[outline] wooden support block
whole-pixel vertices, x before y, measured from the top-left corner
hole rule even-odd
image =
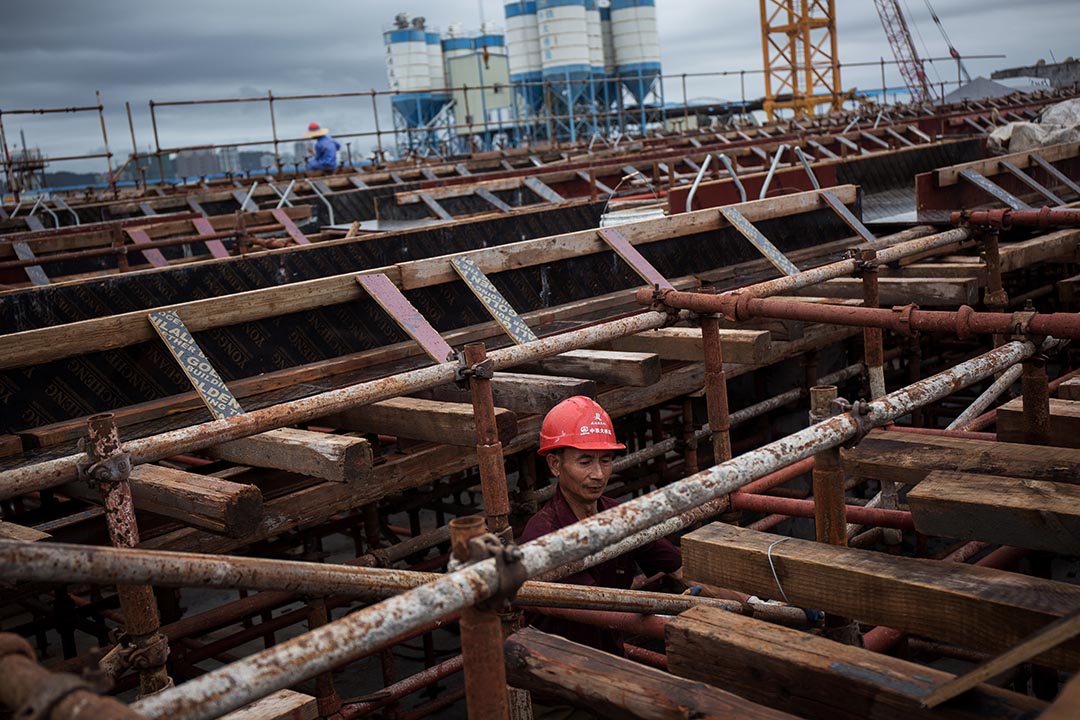
[[[213,446],[205,451],[212,457],[254,467],[273,468],[335,482],[353,483],[366,478],[370,472],[373,460],[370,444],[362,438],[289,428],[283,428]]]
[[[13,540],[25,542],[36,542],[51,539],[52,536],[47,533],[36,530],[32,528],[9,522],[0,521],[0,539],[7,540]]]
[[[0,457],[7,457],[19,454],[23,451],[22,439],[16,435],[0,435]]]
[[[791,605],[814,608],[862,622],[890,627],[994,654],[1002,652],[1053,621],[1080,607],[1080,586],[976,566],[896,556],[790,538],[773,546],[780,536],[715,523],[682,537],[684,573],[690,579],[767,597],[779,597],[777,577]],[[1040,656],[1040,664],[1070,670],[1080,668],[1080,641],[1073,640]]]
[[[689,680],[531,628],[525,628],[508,637],[505,643],[507,680],[512,686],[536,692],[582,707],[605,718],[712,718],[718,720],[731,718],[766,719],[792,718],[796,717],[761,706],[718,688]]]
[[[1049,420],[1050,444],[1059,447],[1080,448],[1080,401],[1050,398],[1050,416]],[[1025,439],[1024,424],[1022,408],[1022,398],[1016,398],[999,407],[997,411],[997,435],[999,442],[1022,443]]]
[[[1080,486],[1019,478],[937,471],[931,473],[907,494],[907,498],[917,530],[923,534],[968,540],[976,540],[1075,555],[1080,555]]]
[[[661,361],[658,354],[645,352],[625,352],[598,350],[574,350],[536,362],[517,366],[521,370],[528,372],[550,372],[565,376],[583,378],[610,385],[618,385],[642,387],[654,384],[659,380],[661,369]]]
[[[1067,380],[1058,386],[1058,395],[1063,399],[1076,401],[1080,399],[1080,377],[1075,377]]]
[[[355,408],[327,417],[325,422],[333,426],[347,428],[354,431],[376,433],[461,446],[475,446],[477,442],[476,429],[471,402],[446,402],[417,398],[402,397],[383,401]],[[500,441],[506,444],[517,434],[517,419],[515,413],[503,407],[495,407],[495,417]]]
[[[881,306],[900,305],[914,303],[921,306],[939,307],[978,303],[978,279],[974,277],[940,278],[895,277],[883,277],[878,280]],[[793,295],[829,295],[841,298],[863,298],[863,284],[861,280],[852,278],[838,278],[807,288],[796,291]]]
[[[497,407],[505,408],[519,415],[544,414],[561,401],[576,395],[582,395],[595,398],[597,392],[596,383],[592,380],[577,378],[540,375],[523,373],[497,372],[491,382],[494,401]],[[469,391],[451,383],[417,393],[417,396],[445,402],[467,403],[471,402]]]
[[[220,717],[220,720],[316,720],[319,716],[317,701],[314,697],[287,689],[279,691],[234,711]]]
[[[133,503],[137,511],[147,511],[184,522],[189,525],[234,537],[246,535],[256,529],[263,518],[263,499],[260,490],[254,485],[242,484],[156,465],[146,464],[133,467],[129,481]],[[99,492],[88,487],[85,483],[77,482],[64,485],[60,490],[63,494],[98,504],[102,501]]]
[[[704,357],[700,328],[666,327],[612,340],[609,344],[614,351],[649,352],[657,354],[662,360],[702,361]],[[759,330],[734,330],[722,329],[720,333],[724,362],[751,364],[761,363],[768,354],[771,342],[770,332]]]
[[[850,475],[909,484],[919,483],[932,471],[941,470],[980,474],[988,474],[1047,481],[1080,483],[1080,451],[1072,449],[926,435],[875,430],[853,448],[841,451],[844,470]]]
[[[1042,701],[988,685],[978,686],[973,692],[944,707],[932,711],[921,708],[921,698],[953,677],[947,672],[713,608],[700,607],[689,610],[668,622],[665,634],[670,673],[729,689],[745,699],[814,720],[861,720],[865,718],[907,718],[911,720],[974,720],[978,718],[1036,718],[1045,705]]]

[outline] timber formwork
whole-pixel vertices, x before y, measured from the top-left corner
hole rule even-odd
[[[34,639],[55,670],[73,670],[94,643],[113,648],[100,662],[134,712],[145,718],[211,718],[259,701],[251,717],[422,716],[523,717],[521,688],[589,706],[601,715],[648,717],[689,707],[701,717],[1070,717],[1075,682],[1047,706],[1078,665],[1074,624],[1080,590],[1062,578],[1077,514],[1071,482],[1080,466],[1066,341],[1080,337],[1080,318],[1069,305],[1079,234],[1071,215],[963,213],[900,229],[866,229],[859,188],[837,182],[812,190],[634,223],[498,244],[484,239],[485,222],[512,222],[518,215],[445,225],[449,255],[406,253],[426,232],[289,250],[159,272],[177,282],[140,292],[138,274],[61,286],[1,298],[9,333],[0,337],[0,384],[3,394],[0,567],[15,586],[5,594],[4,628]],[[617,460],[612,493],[632,498],[618,508],[517,548],[504,544],[551,491],[533,454],[541,417],[555,402],[573,394],[594,395],[611,413],[629,452]],[[686,577],[780,601],[774,605],[544,583],[648,541],[722,517],[682,538]],[[499,609],[553,613],[634,632],[627,660],[611,659],[532,631],[500,630]],[[239,405],[229,410],[196,393],[155,327],[164,313],[177,333],[188,333]],[[1040,183],[1066,205],[1080,200],[1070,156],[1046,150]],[[291,263],[288,285],[258,280],[305,255],[338,264],[364,245],[376,253],[364,266]],[[980,675],[950,680],[1018,645],[1005,684]],[[242,598],[184,613],[192,588],[242,591]],[[412,638],[421,638],[426,670],[399,680]],[[358,678],[364,698],[344,700],[342,667]],[[19,680],[0,699],[26,703],[30,680]],[[994,411],[990,405],[1019,378],[1023,394]],[[442,689],[418,704],[409,694],[433,685]],[[43,689],[57,686],[19,661]],[[940,179],[972,166],[933,169]],[[126,633],[110,646],[109,631],[120,624]],[[154,586],[158,601],[134,604]],[[12,643],[1,660],[28,652]],[[240,279],[220,292],[230,267]],[[1039,190],[1013,194],[1033,205]],[[155,693],[166,673],[177,685]],[[465,658],[439,655],[446,643]]]

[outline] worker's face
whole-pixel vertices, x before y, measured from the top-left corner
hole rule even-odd
[[[557,480],[567,498],[580,504],[589,505],[596,502],[603,493],[612,473],[614,454],[610,451],[587,451],[574,448],[566,448],[561,452],[548,455],[547,460],[550,471]]]

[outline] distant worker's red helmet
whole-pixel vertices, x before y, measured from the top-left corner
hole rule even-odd
[[[310,122],[308,128],[309,131],[316,131],[320,129],[320,128],[319,124],[315,122]]]
[[[316,122],[310,122],[307,130],[304,134],[306,138],[316,138],[321,137],[329,133],[328,129],[322,127]]]
[[[583,450],[625,450],[625,445],[617,442],[612,422],[606,411],[592,399],[582,396],[574,396],[559,403],[545,417],[541,427],[539,455],[546,455],[555,450],[568,447]]]

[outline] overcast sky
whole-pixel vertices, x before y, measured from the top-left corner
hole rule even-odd
[[[133,149],[123,104],[130,101],[138,145],[144,150],[154,143],[147,102],[251,96],[379,90],[387,89],[381,33],[400,10],[428,18],[428,26],[443,30],[454,21],[475,29],[482,19],[504,26],[501,0],[257,0],[2,0],[0,56],[0,108],[4,110],[94,105],[94,90],[101,90],[111,150],[122,159]],[[934,0],[934,6],[955,46],[963,55],[1004,54],[1006,58],[968,61],[970,74],[988,76],[993,69],[1080,55],[1080,4],[1073,0]],[[759,4],[753,0],[658,0],[658,19],[664,74],[761,69]],[[257,105],[158,109],[158,127],[162,148],[199,143],[251,141],[270,137],[270,118],[265,102]],[[102,145],[96,116],[3,116],[9,145],[17,143],[22,128],[29,142],[53,157],[96,150]],[[370,98],[280,102],[275,109],[279,136],[299,135],[311,119],[342,133],[373,130]],[[892,58],[872,0],[837,0],[839,54],[842,64]],[[920,55],[947,56],[945,41],[932,22],[924,0],[900,0],[908,10]],[[690,80],[687,96],[737,99],[741,91],[737,77]],[[842,73],[844,88],[880,86],[880,68],[849,68]],[[955,79],[955,65],[945,64],[928,72],[933,81]],[[748,98],[764,93],[760,74],[746,77]],[[681,81],[665,80],[667,100],[681,100]],[[888,85],[902,84],[896,70],[888,68]],[[390,116],[385,98],[380,109],[384,130]],[[51,169],[83,169],[69,163]]]

